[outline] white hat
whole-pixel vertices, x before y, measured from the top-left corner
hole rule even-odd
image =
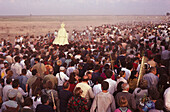
[[[62,66],[60,68],[61,71],[65,70],[65,68],[66,67]]]

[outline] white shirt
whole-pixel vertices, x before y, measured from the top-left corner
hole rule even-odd
[[[63,86],[63,83],[67,80],[69,80],[69,78],[65,73],[61,72],[56,74],[56,78],[58,79],[58,86]]]
[[[165,102],[163,103],[165,103],[165,107],[169,112],[170,110],[170,87],[166,89],[164,93],[164,98]]]
[[[125,71],[126,74],[125,79],[128,80],[129,76],[130,78],[131,72],[131,71],[126,68],[123,68],[122,66],[121,71]]]
[[[80,59],[81,57],[81,55],[75,55],[75,59]]]
[[[18,63],[15,63],[11,65],[11,69],[13,72],[13,77],[16,78],[20,75],[22,70],[22,66]]]
[[[26,76],[28,79],[32,77],[33,76],[31,71],[29,70],[27,70]]]
[[[69,75],[77,68],[73,67],[68,67],[66,72],[67,76],[71,76]]]
[[[121,78],[117,79],[117,84],[120,82],[127,83],[127,79],[126,81],[123,77],[119,77]]]
[[[3,92],[3,101],[4,103],[7,99],[8,101],[8,95],[7,97],[8,90],[13,89],[12,85],[6,85],[5,87],[4,85]]]
[[[24,92],[24,90],[20,87],[18,87],[18,91],[23,95],[21,96],[27,97],[28,96],[28,92]]]
[[[41,99],[41,97],[38,97],[36,101],[34,101],[35,97],[35,96],[32,97],[33,103],[33,110],[35,111],[36,108],[38,104],[42,104]]]
[[[104,80],[107,81],[109,84],[108,92],[111,94],[112,94],[116,91],[117,87],[117,85],[116,81],[112,80],[111,78],[108,78]]]
[[[94,84],[93,91],[93,92],[95,96],[99,93],[102,92],[101,85],[102,84],[96,84],[95,86]]]
[[[21,64],[23,68],[26,68],[25,64],[25,60],[21,60],[20,64]]]

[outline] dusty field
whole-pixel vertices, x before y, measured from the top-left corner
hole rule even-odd
[[[13,41],[15,36],[18,35],[23,35],[27,34],[27,33],[31,35],[34,34],[35,36],[38,35],[45,35],[48,31],[53,32],[56,30],[58,30],[60,27],[61,22],[64,22],[66,25],[66,30],[71,31],[74,29],[79,30],[83,30],[87,27],[85,26],[98,26],[104,24],[112,24],[123,23],[142,22],[140,21],[147,22],[152,21],[153,23],[156,22],[164,21],[166,18],[165,16],[7,16],[0,16],[0,38],[5,38],[11,41]],[[9,38],[8,36],[9,34]]]

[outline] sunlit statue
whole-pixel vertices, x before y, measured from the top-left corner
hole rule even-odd
[[[58,32],[58,34],[54,41],[53,40],[53,44],[60,45],[65,45],[69,44],[68,41],[68,36],[67,32],[64,27],[65,27],[65,24],[63,23],[62,22],[61,27]]]

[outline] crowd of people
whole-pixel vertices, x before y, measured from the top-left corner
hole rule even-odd
[[[57,34],[57,30],[53,33],[49,33],[44,36],[16,36],[14,44],[4,38],[0,42],[0,102],[1,112],[170,112],[170,60],[170,48],[169,44],[170,32],[170,26],[168,23],[152,24],[151,23],[147,24],[135,23],[137,24],[125,24],[113,25],[107,24],[96,27],[89,26],[83,31],[79,31],[73,30],[73,32],[69,34],[69,44],[62,46],[52,44]],[[142,56],[147,56],[148,61],[141,66]],[[144,74],[139,81],[140,70],[143,67]]]

